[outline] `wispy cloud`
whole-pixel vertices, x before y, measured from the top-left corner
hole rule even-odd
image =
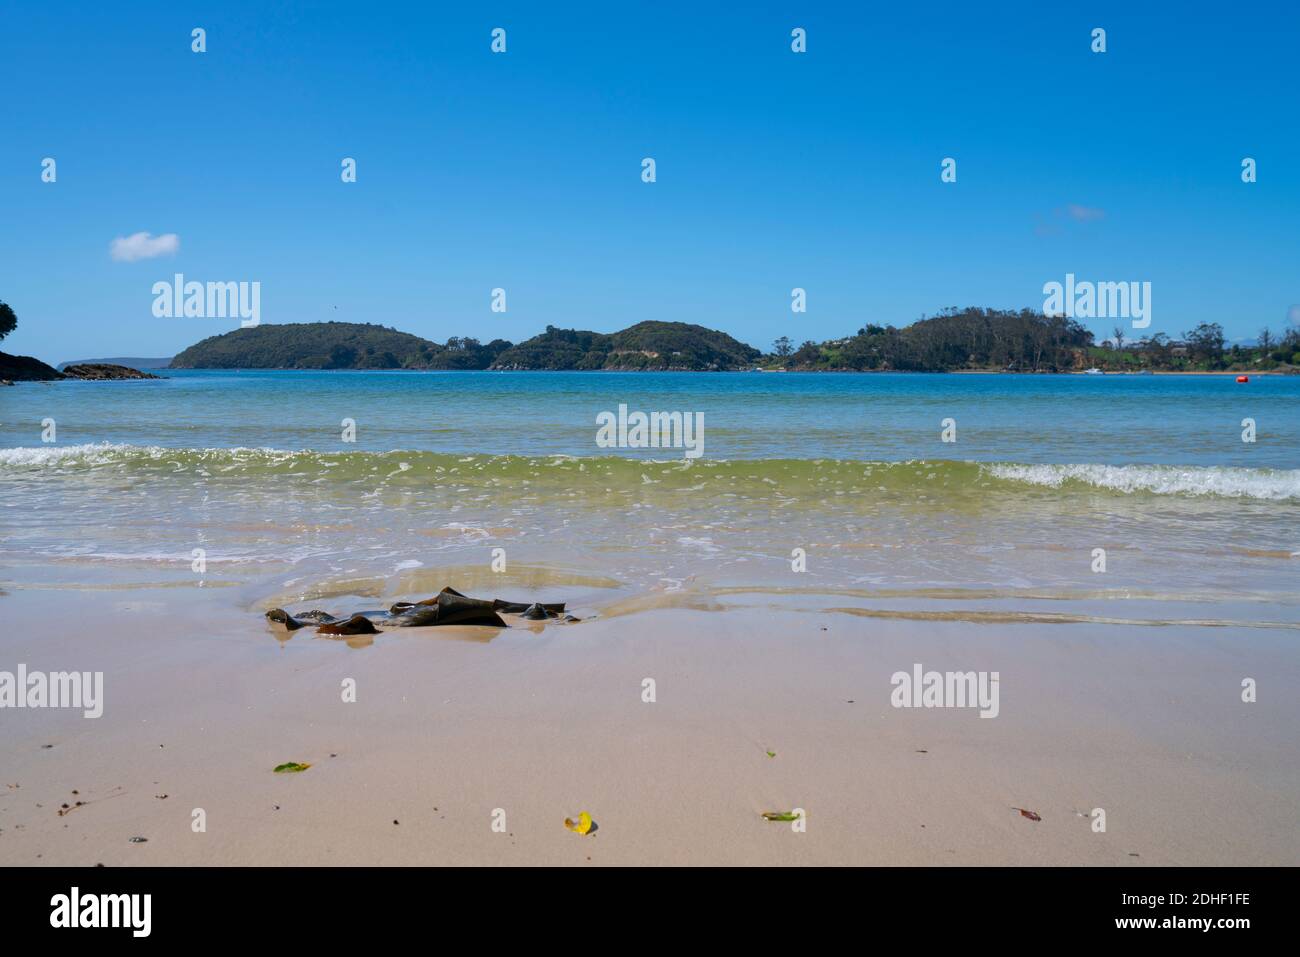
[[[1070,204],[1066,209],[1068,216],[1075,221],[1084,222],[1100,220],[1104,218],[1106,214],[1104,209],[1076,204]]]
[[[1104,209],[1077,204],[1070,204],[1064,207],[1055,207],[1050,214],[1035,213],[1034,235],[1045,238],[1064,235],[1072,223],[1085,223],[1094,222],[1104,219],[1107,214]]]
[[[155,237],[147,232],[138,232],[129,236],[115,238],[110,244],[110,254],[112,259],[127,262],[167,255],[175,255],[179,248],[180,242],[178,234],[168,233]]]

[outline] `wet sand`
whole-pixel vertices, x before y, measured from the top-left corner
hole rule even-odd
[[[876,620],[830,610],[794,610],[789,598],[754,595],[726,612],[669,606],[533,629],[403,629],[356,648],[302,631],[282,643],[252,611],[236,611],[215,591],[183,605],[171,589],[146,592],[23,590],[2,597],[7,625],[0,668],[104,670],[104,717],[54,710],[0,710],[0,863],[9,865],[252,864],[877,864],[1298,865],[1300,674],[1292,630]],[[1000,715],[991,721],[970,710],[893,709],[889,676],[917,662],[927,669],[1000,672]],[[591,837],[568,832],[562,822],[585,809],[598,825]],[[804,808],[805,833],[760,814]],[[1239,684],[1246,675],[1259,680],[1259,702],[1242,704]],[[313,764],[302,774],[273,774],[287,760]],[[1106,832],[1094,833],[1087,814],[1105,808]],[[190,829],[195,807],[206,813],[206,833]],[[356,703],[342,701],[342,682],[356,680]],[[655,679],[656,702],[642,701],[646,677]],[[505,832],[492,830],[495,809],[505,811]],[[60,804],[86,802],[60,817]]]

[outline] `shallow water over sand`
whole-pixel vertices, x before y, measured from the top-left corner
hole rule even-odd
[[[1300,379],[1262,377],[1245,388],[1226,378],[841,375],[258,373],[190,373],[159,382],[29,384],[5,392],[0,457],[3,587],[123,589],[149,584],[227,589],[231,603],[248,610],[328,598],[391,600],[462,582],[487,592],[556,592],[593,610],[635,608],[646,599],[724,608],[720,594],[750,587],[781,596],[840,594],[862,615],[936,615],[998,622],[1108,620],[1295,623],[1300,594],[1295,584],[1300,548]],[[620,403],[644,410],[705,411],[705,455],[692,461],[663,450],[596,449],[595,415]],[[58,443],[31,442],[45,416],[58,422]],[[1242,443],[1240,421],[1249,415],[1257,422],[1257,442]],[[343,442],[335,424],[355,420],[356,443]],[[957,442],[941,442],[940,422],[955,419]]]

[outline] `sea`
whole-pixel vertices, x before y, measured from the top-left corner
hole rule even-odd
[[[216,590],[208,596],[249,614],[277,606],[348,611],[349,604],[428,596],[447,584],[478,593],[566,600],[587,614],[612,616],[672,605],[711,610],[764,602],[875,617],[968,621],[988,624],[1101,622],[1295,630],[1300,624],[1300,376],[1070,375],[166,370],[162,380],[30,383],[0,390],[0,590]],[[620,414],[680,413],[701,426],[698,451],[600,443],[600,424]]]

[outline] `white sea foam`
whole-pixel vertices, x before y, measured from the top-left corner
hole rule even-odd
[[[259,457],[284,459],[303,454],[314,454],[264,448],[232,448],[224,449],[202,448],[174,448],[158,446],[141,446],[106,442],[101,443],[70,445],[49,445],[0,449],[0,466],[21,467],[34,467],[54,465],[104,465],[124,462],[132,459],[162,461],[198,455],[229,459],[232,463],[244,459]]]
[[[1145,492],[1164,495],[1215,496],[1273,501],[1300,500],[1300,470],[1285,470],[1157,465],[1043,464],[1019,464],[1000,463],[981,465],[982,471],[995,478],[1060,489],[1065,483],[1079,483],[1126,494]]]
[[[69,446],[53,446],[21,447],[0,449],[0,466],[22,467],[52,465],[71,460],[87,458],[93,455],[100,455],[109,450],[125,450],[130,446],[103,443]],[[104,456],[104,460],[108,461],[108,456]]]

